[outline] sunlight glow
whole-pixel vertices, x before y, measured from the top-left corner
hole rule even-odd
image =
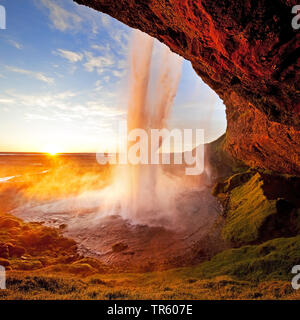
[[[52,156],[54,156],[58,154],[59,152],[60,154],[59,148],[57,146],[51,145],[49,145],[45,147],[43,151],[43,152],[48,154]]]

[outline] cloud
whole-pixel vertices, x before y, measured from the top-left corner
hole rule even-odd
[[[47,120],[45,121],[54,120],[49,117],[44,115],[36,114],[28,113],[26,114],[25,115],[25,120]]]
[[[117,70],[113,70],[113,65],[114,67],[117,62],[119,65],[119,61],[115,61],[116,58],[111,49],[108,43],[106,46],[94,45],[90,48],[101,52],[101,55],[96,55],[90,51],[84,51],[84,53],[61,49],[56,49],[58,50],[51,52],[54,54],[66,59],[71,63],[83,62],[83,66],[86,71],[91,72],[96,71],[100,75],[105,71],[109,70],[113,74],[117,77],[124,75],[124,70],[118,70],[121,69],[118,65]],[[74,69],[70,71],[76,71]]]
[[[78,93],[68,90],[70,91],[65,91],[58,93],[54,95],[54,98],[61,100],[64,100],[75,97],[77,94]]]
[[[64,32],[69,30],[74,32],[82,32],[88,34],[88,38],[95,38],[101,29],[102,30],[104,28],[109,29],[111,24],[112,18],[105,14],[96,11],[84,6],[79,6],[71,1],[47,0],[34,0],[37,6],[41,8],[42,7],[47,9],[49,17],[53,26],[57,29]]]
[[[97,80],[95,84],[95,86],[94,90],[97,91],[101,91],[103,88],[102,81],[101,80]]]
[[[99,75],[103,73],[105,68],[108,67],[113,66],[114,64],[114,60],[112,55],[100,56],[94,56],[93,53],[86,51],[85,52],[86,64],[85,62],[84,66],[87,71],[92,72],[95,70],[97,71]]]
[[[123,51],[123,53],[127,53],[129,44],[130,34],[126,29],[126,31],[119,28],[112,28],[108,30],[108,32],[111,38],[115,43],[119,51]]]
[[[120,78],[124,77],[126,73],[126,70],[113,70],[112,72],[115,77]]]
[[[116,107],[113,105],[108,107],[108,103],[100,99],[92,100],[87,100],[85,99],[81,101],[78,97],[81,93],[70,91],[62,91],[64,92],[41,94],[36,94],[30,95],[13,92],[8,92],[4,95],[0,95],[0,103],[7,104],[13,104],[19,107],[21,106],[24,111],[26,110],[26,120],[46,120],[48,119],[69,121],[81,119],[85,121],[89,119],[93,121],[97,121],[100,119],[116,119],[125,115],[126,115],[126,111]],[[39,118],[39,115],[45,118]],[[49,117],[46,119],[45,116]]]
[[[77,96],[78,92],[68,91],[63,91],[58,93],[36,94],[24,94],[18,93],[14,91],[7,91],[5,95],[0,96],[0,100],[7,100],[11,101],[16,104],[28,107],[41,108],[46,108],[53,109],[55,108],[63,110],[70,110],[72,106],[71,99]]]
[[[102,13],[100,16],[101,21],[103,26],[107,28],[109,28],[111,26],[111,22],[112,18],[109,15]]]
[[[108,44],[104,45],[95,44],[91,46],[92,49],[97,50],[101,52],[108,53],[112,52],[111,51],[110,45],[107,43]]]
[[[54,79],[50,77],[48,77],[42,73],[40,72],[36,72],[19,68],[18,68],[11,66],[6,66],[6,67],[9,71],[21,74],[27,75],[38,80],[46,83],[50,85],[54,84]]]
[[[10,98],[1,98],[0,96],[0,104],[11,104],[15,103],[15,100]]]
[[[19,50],[23,49],[23,46],[21,44],[14,40],[10,39],[7,41],[13,46]]]
[[[81,61],[83,58],[83,54],[68,50],[58,49],[52,53],[60,56],[68,60],[69,62],[74,63]]]
[[[11,92],[6,94],[6,96],[0,96],[0,100],[2,99],[11,100],[11,103],[13,103],[19,106],[29,107],[34,109],[41,108],[51,108],[51,109],[55,108],[68,109],[68,107],[65,103],[64,100],[71,96],[71,93],[67,92],[63,92],[59,94],[54,95],[48,94],[41,94],[31,95],[21,94],[13,92]]]
[[[126,115],[126,112],[127,111],[116,108],[109,107],[103,104],[100,104],[99,101],[88,101],[85,107],[88,114],[88,115],[97,116],[97,115],[102,117],[105,118],[118,118],[118,117]]]
[[[52,23],[55,28],[61,31],[67,31],[65,30],[70,29],[72,30],[80,28],[82,20],[82,18],[78,15],[76,13],[70,12],[60,6],[55,2],[52,0],[40,0],[43,5],[49,10],[49,17]]]

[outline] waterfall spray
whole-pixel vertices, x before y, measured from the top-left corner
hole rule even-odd
[[[181,74],[181,69],[182,59],[173,53],[165,46],[156,46],[156,53],[159,58],[158,72],[155,78],[154,93],[150,89],[150,81],[153,80],[152,72],[155,66],[155,62],[153,58],[153,38],[139,31],[134,31],[132,40],[131,55],[130,93],[127,122],[128,128],[128,132],[135,129],[145,129],[148,133],[150,129],[161,129],[167,127],[167,122],[176,94]],[[127,173],[127,182],[128,194],[123,203],[123,212],[127,212],[130,218],[137,220],[143,215],[152,215],[152,219],[156,213],[161,210],[160,205],[159,189],[158,182],[162,173],[160,168],[156,165],[149,164],[147,165],[130,165],[125,169]],[[148,140],[148,146],[152,145]]]

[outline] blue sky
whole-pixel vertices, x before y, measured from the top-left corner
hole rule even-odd
[[[106,15],[76,4],[71,0],[0,0],[0,4],[6,8],[7,29],[0,32],[0,151],[46,151],[50,146],[60,152],[93,152],[100,149],[107,150],[115,133],[118,121],[126,118],[128,95],[128,48],[132,29]],[[184,61],[182,76],[169,123],[169,127],[186,128],[205,128],[205,142],[214,140],[224,132],[226,127],[225,107],[215,93],[196,75],[189,62]]]

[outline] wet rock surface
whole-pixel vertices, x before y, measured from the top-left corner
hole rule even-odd
[[[215,225],[221,210],[217,201],[210,193],[210,189],[190,191],[182,195],[178,201],[178,209],[181,213],[180,217],[181,221],[177,228],[169,227],[166,221],[153,221],[152,225],[135,224],[131,221],[124,219],[118,214],[106,216],[101,214],[95,209],[59,210],[58,206],[51,203],[43,204],[20,208],[12,213],[25,221],[38,222],[58,229],[65,236],[76,241],[79,255],[94,257],[106,265],[110,265],[115,269],[130,271],[138,271],[142,272],[194,264],[207,259],[224,248],[225,244],[220,238],[220,232]]]

